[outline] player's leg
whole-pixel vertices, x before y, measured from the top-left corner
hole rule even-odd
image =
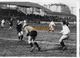
[[[31,46],[31,53],[35,48],[35,47],[39,48],[37,49],[40,50],[40,48],[37,42],[35,42],[35,37],[37,36],[37,32],[35,31],[31,31],[28,35],[28,42]]]
[[[32,53],[35,48],[33,39],[31,39],[31,44],[30,42],[31,47],[31,51]]]
[[[33,43],[32,42],[31,37],[32,36],[28,35],[28,45],[29,43],[31,47],[33,47]]]
[[[66,46],[65,45],[63,39],[60,43],[62,47],[62,48]]]
[[[34,48],[34,43],[32,38],[29,33],[28,38],[28,44],[30,45],[31,49],[30,53],[31,52],[33,52],[33,51],[35,47]]]
[[[11,28],[11,23],[9,23],[10,27],[9,25],[9,31]]]
[[[71,34],[67,35],[68,36],[64,39],[68,40],[69,39],[69,35]]]
[[[51,31],[51,27],[49,25],[49,31],[48,29],[49,33]]]
[[[40,48],[38,44],[35,40],[37,35],[37,31],[32,31],[31,33],[32,41],[33,45],[36,45],[33,47],[37,47],[39,52],[40,50]]]
[[[18,38],[20,41],[20,32],[18,32]]]
[[[40,47],[37,42],[34,42],[34,46],[35,44],[38,49],[39,52],[41,48]]]
[[[54,32],[54,28],[55,27],[51,26],[51,32]]]
[[[30,35],[28,37],[28,42],[30,43],[31,47],[31,51],[32,53],[35,48],[34,44],[33,35],[34,34],[31,30],[31,32],[28,32],[30,33],[26,35]]]
[[[11,22],[9,30],[10,29],[12,29],[12,25],[13,26]]]
[[[19,40],[22,40],[23,38],[23,34],[20,32],[18,32],[18,36]]]
[[[55,27],[51,26],[49,27],[49,31],[54,32],[54,28]]]
[[[38,50],[39,52],[41,48],[40,48],[39,44],[35,41],[36,37],[37,36],[34,36],[32,37],[33,41],[32,41],[36,48],[37,46]]]
[[[41,49],[38,44],[38,43],[33,41],[32,44],[33,45],[31,49],[31,53],[37,46],[39,52]]]
[[[1,28],[5,27],[4,26],[4,23],[1,23]]]
[[[66,40],[64,39],[68,37],[66,35],[62,35],[59,41],[63,49],[63,47],[65,47],[64,41],[62,40]]]
[[[20,38],[22,41],[23,37],[23,31],[19,32],[21,33]]]
[[[54,33],[55,27],[54,25],[52,30]]]
[[[20,38],[21,41],[23,39],[23,35],[21,35]]]

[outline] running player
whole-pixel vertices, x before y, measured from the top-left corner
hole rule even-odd
[[[55,24],[52,20],[49,25],[49,31],[54,32]]]
[[[1,24],[1,28],[3,28],[5,23],[5,21],[6,20],[2,19]]]
[[[12,29],[13,23],[13,19],[11,18],[9,22],[10,27],[8,28],[11,29]]]
[[[60,39],[59,40],[59,41],[61,45],[63,50],[66,48],[63,40],[67,40],[65,39],[69,38],[70,33],[70,29],[69,28],[66,24],[66,21],[63,21],[62,27],[62,31],[59,33],[62,33],[62,35]]]
[[[16,30],[17,29],[18,38],[21,40],[23,39],[23,35],[22,26],[22,21],[19,21],[18,19],[17,24]]]

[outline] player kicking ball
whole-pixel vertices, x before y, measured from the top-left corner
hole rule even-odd
[[[62,24],[62,29],[60,33],[62,33],[62,35],[59,40],[59,41],[61,45],[63,50],[67,49],[66,48],[65,43],[64,45],[64,40],[68,39],[69,38],[70,30],[68,26],[66,25],[66,21],[63,21]]]
[[[26,25],[24,28],[25,31],[28,31],[28,35],[27,33],[28,39],[28,45],[29,43],[31,47],[31,51],[32,53],[36,46],[37,47],[39,52],[40,50],[40,48],[38,44],[35,40],[37,36],[37,33],[36,28],[35,30],[32,26]]]

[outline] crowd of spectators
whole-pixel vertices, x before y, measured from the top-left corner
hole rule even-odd
[[[0,16],[1,20],[2,18],[6,19],[9,19],[11,17],[15,17],[21,20],[27,19],[25,20],[30,21],[38,22],[43,21],[49,21],[53,20],[55,22],[61,22],[63,20],[67,20],[71,22],[76,21],[76,18],[74,17],[67,17],[55,15],[51,16],[44,15],[44,16],[33,14],[28,14],[26,15],[21,12],[20,12],[13,10],[8,10],[4,11],[6,10],[2,11],[0,10],[1,11]],[[63,17],[64,17],[64,18],[63,19]]]
[[[76,21],[76,18],[74,17],[63,17],[65,16],[61,17],[57,16],[58,15],[54,16],[50,16],[44,15],[44,16],[32,14],[29,14],[25,17],[29,20],[34,21],[49,21],[53,20],[55,22],[61,22],[63,20],[67,20],[71,22]]]

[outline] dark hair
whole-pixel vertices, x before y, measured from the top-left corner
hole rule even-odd
[[[63,25],[67,24],[66,23],[66,21],[63,21]]]

